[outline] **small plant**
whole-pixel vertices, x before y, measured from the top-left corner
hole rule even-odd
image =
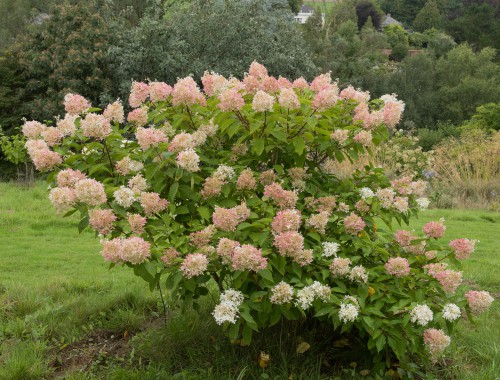
[[[0,149],[6,160],[16,166],[17,176],[18,182],[23,176],[25,182],[31,185],[34,183],[34,169],[29,161],[27,151],[25,147],[26,139],[24,135],[20,134],[15,134],[11,136],[5,135],[0,126]],[[20,169],[24,165],[24,173],[22,173]]]
[[[166,287],[171,297],[198,310],[201,298],[217,287],[220,293],[212,315],[234,341],[250,345],[253,333],[276,325],[282,318],[289,320],[316,319],[337,329],[342,334],[356,334],[373,354],[374,372],[382,371],[396,359],[402,371],[411,371],[418,356],[425,362],[436,362],[450,342],[449,335],[463,312],[470,316],[485,311],[493,300],[487,292],[463,292],[462,273],[448,267],[445,261],[457,268],[473,252],[475,241],[464,239],[441,245],[446,228],[441,221],[425,224],[421,237],[403,229],[395,233],[380,226],[381,221],[391,227],[392,221],[407,222],[425,202],[421,198],[426,183],[407,176],[390,181],[382,169],[369,163],[349,177],[341,179],[322,170],[326,161],[356,160],[372,146],[384,142],[400,120],[404,104],[391,94],[372,101],[367,93],[349,87],[340,91],[328,74],[319,76],[310,83],[301,78],[294,81],[269,76],[265,67],[254,62],[242,81],[207,72],[202,79],[204,93],[191,77],[181,79],[172,87],[162,82],[133,83],[129,103],[133,110],[125,117],[123,105],[118,101],[107,106],[102,113],[79,95],[68,94],[65,99],[66,116],[52,128],[31,120],[23,126],[29,154],[38,169],[49,173],[50,198],[59,214],[80,213],[80,231],[90,227],[102,238],[102,256],[113,265],[125,265],[149,283],[151,289]]]

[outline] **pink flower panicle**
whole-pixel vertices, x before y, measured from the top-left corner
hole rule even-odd
[[[163,101],[165,101],[172,92],[173,88],[169,85],[163,82],[150,82],[149,85],[149,95],[150,99],[153,103]]]
[[[301,77],[297,79],[292,83],[292,88],[303,90],[304,89],[308,89],[309,87],[309,85],[307,81],[302,77]]]
[[[93,113],[89,113],[81,121],[81,125],[82,131],[84,136],[88,138],[95,138],[101,140],[105,139],[106,137],[110,135],[112,131],[109,120],[104,116]]]
[[[37,139],[41,137],[42,136],[42,132],[47,128],[47,126],[37,121],[27,121],[23,124],[22,128],[22,132],[26,138],[31,139]]]
[[[311,83],[310,86],[309,86],[311,90],[317,93],[325,89],[329,89],[332,85],[330,72],[317,76]]]
[[[139,234],[141,234],[145,232],[145,226],[147,222],[146,218],[139,214],[133,214],[129,213],[128,215],[127,213],[127,220],[129,224],[132,233]]]
[[[279,234],[286,232],[292,231],[296,231],[300,228],[301,222],[301,212],[295,209],[288,210],[278,211],[271,224],[274,233]]]
[[[296,192],[291,191],[283,189],[279,183],[274,183],[269,185],[265,186],[264,191],[264,196],[272,200],[272,202],[282,209],[286,209],[286,208],[290,209],[294,208],[298,200],[298,196]]]
[[[256,61],[253,61],[250,66],[249,71],[249,75],[258,79],[262,79],[268,76],[268,72],[265,66],[261,64]]]
[[[54,127],[47,127],[41,134],[43,139],[47,144],[47,145],[51,147],[60,144],[61,141],[63,137],[63,135],[60,130]]]
[[[149,95],[149,91],[150,91],[149,87],[146,83],[142,82],[138,82],[134,81],[131,86],[131,92],[129,98],[129,103],[132,108],[136,108],[141,106],[147,99]]]
[[[366,225],[362,218],[359,216],[353,213],[351,213],[351,214],[345,217],[344,220],[344,225],[347,233],[352,234],[350,235],[355,235],[362,231],[365,227]]]
[[[236,241],[226,238],[221,238],[219,241],[217,248],[217,253],[221,258],[222,262],[225,264],[229,264],[231,261],[232,256],[235,248],[240,246],[240,243]]]
[[[168,151],[171,152],[175,153],[180,152],[184,150],[191,149],[195,148],[195,144],[194,144],[192,135],[188,133],[183,132],[178,134],[173,137],[171,143],[169,144]]]
[[[203,86],[203,91],[210,97],[218,94],[229,86],[229,82],[224,76],[211,72],[206,71],[201,79]]]
[[[370,131],[363,131],[365,130],[358,132],[354,137],[354,141],[364,146],[368,146],[371,144],[372,140],[372,135]]]
[[[221,193],[223,185],[225,184],[225,181],[223,181],[215,177],[207,177],[203,183],[203,187],[200,193],[204,198],[209,198],[215,196],[217,196]]]
[[[69,169],[65,169],[60,171],[57,175],[57,182],[59,187],[65,187],[74,188],[77,182],[86,178],[85,174],[78,170]]]
[[[60,132],[63,136],[71,136],[75,134],[76,130],[76,128],[75,121],[77,117],[76,115],[66,114],[64,118],[65,119],[58,119],[56,122],[56,127]]]
[[[75,184],[75,190],[78,201],[85,203],[91,206],[99,206],[106,202],[107,198],[103,184],[93,179],[82,179]]]
[[[216,230],[215,226],[211,225],[199,231],[193,232],[189,235],[190,244],[198,248],[208,245],[216,231]]]
[[[103,116],[111,122],[123,123],[124,121],[124,109],[122,103],[118,100],[106,106],[106,108],[103,113]]]
[[[56,166],[62,164],[62,158],[60,154],[56,152],[54,152],[49,149],[37,149],[32,152],[30,156],[37,170],[42,171],[47,171],[52,169]]]
[[[255,95],[252,102],[252,107],[254,111],[259,112],[269,111],[273,111],[274,101],[274,97],[270,95],[263,91],[259,90]]]
[[[276,173],[271,169],[270,169],[259,174],[259,182],[264,186],[271,185],[276,179]]]
[[[351,86],[346,87],[348,88],[343,89],[340,93],[339,97],[342,99],[350,99],[355,100],[361,103],[364,103],[369,102],[370,98],[370,94],[369,92],[365,92],[358,90]]]
[[[176,164],[183,169],[190,172],[198,172],[200,169],[199,165],[200,159],[197,153],[192,149],[188,149],[177,154],[176,160]]]
[[[450,345],[451,341],[450,337],[445,334],[443,330],[431,328],[424,331],[424,343],[429,352],[431,356],[431,361],[436,362],[438,358],[442,355],[445,349]]]
[[[459,260],[464,260],[468,258],[475,248],[476,240],[470,240],[465,238],[461,238],[450,241],[449,245],[455,253],[455,257]]]
[[[206,270],[208,266],[208,258],[204,254],[198,253],[188,254],[183,261],[181,265],[180,269],[185,277],[189,279],[190,278],[203,274]]]
[[[477,315],[482,313],[486,311],[490,306],[494,299],[487,291],[472,291],[474,290],[466,292],[466,297],[470,308],[473,314]]]
[[[154,192],[142,192],[139,198],[140,203],[147,217],[162,211],[165,210],[169,203],[168,200],[161,199],[159,194]]]
[[[344,277],[349,275],[351,270],[350,268],[351,262],[351,260],[347,258],[341,258],[337,257],[335,258],[334,258],[329,268],[333,276],[338,277]]]
[[[262,250],[255,247],[251,245],[245,244],[247,245],[238,246],[234,248],[231,258],[232,265],[233,269],[238,270],[247,270],[256,272],[262,269],[265,269],[267,265],[267,259],[262,256]]]
[[[274,236],[274,245],[277,249],[280,255],[293,257],[301,253],[304,249],[304,237],[299,233],[295,231],[288,231]]]
[[[221,110],[226,112],[231,111],[236,111],[242,108],[245,104],[243,97],[237,89],[233,88],[229,88],[221,92],[219,96],[220,104],[219,102],[218,106]]]
[[[317,214],[312,214],[308,220],[307,219],[307,224],[308,226],[313,228],[318,232],[323,235],[326,233],[326,227],[329,221],[330,213],[326,211],[323,211]]]
[[[166,249],[163,253],[161,259],[166,267],[172,266],[180,255],[178,251],[174,248],[173,247]]]
[[[251,169],[244,169],[240,174],[237,180],[236,184],[236,188],[241,191],[246,190],[254,190],[256,186],[256,180]]]
[[[426,223],[423,227],[423,232],[430,238],[437,238],[435,239],[441,238],[445,235],[446,228],[442,221],[438,222],[434,221],[433,221]]]
[[[323,112],[328,109],[332,107],[337,103],[338,99],[338,90],[330,88],[326,88],[317,93],[314,98],[311,104],[312,108],[319,112]]]
[[[300,108],[300,103],[297,95],[293,89],[291,88],[282,88],[279,95],[278,100],[279,103],[281,107],[289,109],[296,109]]]
[[[395,94],[391,95],[383,95],[380,99],[384,101],[384,106],[382,110],[383,120],[386,125],[390,128],[394,128],[399,122],[403,113],[405,106],[404,102],[396,99]]]
[[[151,256],[150,247],[150,243],[139,237],[130,237],[128,238],[117,238],[110,240],[104,240],[102,243],[103,249],[101,253],[105,260],[115,263],[129,262],[130,264],[136,265],[146,261]]]
[[[145,151],[151,147],[157,147],[160,143],[164,143],[168,142],[168,138],[165,134],[165,132],[159,129],[151,128],[145,128],[139,127],[136,132],[136,136],[138,144],[140,145],[142,150]]]
[[[179,79],[174,86],[172,93],[173,98],[172,101],[175,106],[181,105],[190,106],[197,104],[205,105],[206,101],[203,95],[195,82],[192,77],[184,77],[186,78]]]
[[[76,194],[73,188],[67,187],[56,187],[51,189],[50,193],[49,198],[55,209],[58,214],[62,214],[70,210],[76,203]]]
[[[108,235],[115,229],[113,223],[118,219],[114,213],[111,209],[94,209],[89,211],[89,223],[92,228],[100,234],[104,235]]]
[[[64,98],[64,106],[67,113],[74,115],[78,115],[83,113],[87,111],[91,106],[90,102],[81,95],[68,93]]]
[[[410,271],[410,266],[408,260],[405,258],[397,257],[395,258],[389,258],[388,262],[385,265],[386,270],[388,274],[398,277],[403,277],[409,275]]]
[[[246,205],[242,204],[242,205],[234,207],[229,209],[223,208],[216,206],[214,211],[212,215],[213,224],[219,229],[225,231],[235,231],[237,226],[248,218],[250,212]]]
[[[130,112],[127,116],[127,121],[139,127],[146,125],[148,121],[148,112],[147,108],[143,106],[144,107],[137,108]]]

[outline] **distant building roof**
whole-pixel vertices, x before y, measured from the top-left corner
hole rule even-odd
[[[311,7],[306,5],[302,5],[299,13],[312,13],[314,12],[314,8]]]
[[[395,25],[393,24],[399,25],[401,26],[402,24],[398,21],[395,19],[391,17],[390,13],[383,17],[381,24],[381,28],[383,28],[389,25]]]

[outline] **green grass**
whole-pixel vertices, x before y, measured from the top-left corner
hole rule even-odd
[[[126,268],[109,269],[100,256],[98,241],[91,232],[77,233],[77,218],[63,219],[55,214],[47,198],[48,193],[42,183],[32,190],[0,182],[0,379],[37,379],[50,378],[83,379],[91,378],[122,379],[286,379],[291,375],[295,379],[359,378],[359,370],[369,368],[359,352],[354,357],[342,356],[342,350],[332,351],[334,334],[326,335],[312,326],[298,326],[298,330],[291,331],[288,325],[283,325],[273,334],[263,333],[255,338],[250,348],[231,345],[209,315],[211,306],[209,302],[201,313],[180,309],[174,304],[168,304],[167,325],[163,326],[162,309],[158,294],[149,292],[145,283],[136,277]],[[445,217],[448,239],[467,237],[480,240],[475,253],[464,264],[465,276],[471,286],[490,291],[497,299],[500,295],[500,260],[497,256],[500,227],[500,213],[476,210],[427,210],[410,226],[418,231],[425,222]],[[496,301],[489,312],[478,319],[477,324],[461,323],[454,336],[452,346],[447,352],[447,366],[430,375],[440,379],[496,379],[500,370],[500,304]],[[263,370],[256,364],[260,350],[272,355],[270,366]],[[299,340],[315,342],[309,351],[299,357],[294,351]],[[339,368],[339,362],[346,363],[357,361],[357,368]],[[333,352],[334,361],[324,362],[325,352]]]

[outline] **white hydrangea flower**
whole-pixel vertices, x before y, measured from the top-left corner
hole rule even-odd
[[[433,320],[433,313],[431,309],[426,305],[422,305],[418,304],[413,309],[410,314],[412,322],[422,326],[426,326],[427,324]]]
[[[421,210],[425,210],[429,207],[430,201],[428,198],[417,198],[416,201],[420,209]]]
[[[310,286],[307,286],[297,292],[297,299],[295,304],[299,307],[304,310],[306,310],[311,306],[313,301],[314,301],[315,296],[315,292],[314,291]]]
[[[293,290],[292,286],[282,281],[279,283],[271,289],[272,294],[270,298],[271,303],[281,305],[281,304],[285,304],[291,301],[293,297]]]
[[[234,324],[238,318],[238,310],[233,303],[222,302],[216,306],[212,314],[217,324],[221,325],[225,322],[230,322],[228,323]]]
[[[375,193],[369,188],[368,187],[364,187],[359,190],[360,195],[363,200],[374,197],[375,195]]]
[[[232,167],[225,165],[220,165],[217,169],[213,174],[213,177],[218,179],[223,182],[230,179],[234,177],[235,173],[234,169]]]
[[[130,189],[123,186],[122,185],[119,189],[114,192],[114,197],[117,203],[121,206],[125,208],[127,208],[131,206],[135,201],[136,200],[135,196],[134,191]]]
[[[357,317],[359,313],[358,307],[352,304],[348,304],[342,303],[339,312],[339,319],[344,323],[350,322],[354,322]]]
[[[449,303],[444,306],[443,311],[443,318],[446,320],[451,322],[456,320],[460,318],[461,316],[461,311],[459,307],[455,304]]]
[[[236,306],[234,307],[239,307],[242,303],[244,299],[244,296],[242,292],[232,289],[227,289],[226,291],[221,294],[220,299],[221,303],[231,303]]]
[[[322,243],[323,247],[323,252],[322,256],[325,257],[337,256],[336,255],[340,247],[340,245],[339,243],[329,242],[324,242]]]
[[[350,273],[349,278],[351,281],[362,282],[366,283],[368,280],[368,274],[366,273],[366,269],[362,266],[356,266],[352,268]]]

